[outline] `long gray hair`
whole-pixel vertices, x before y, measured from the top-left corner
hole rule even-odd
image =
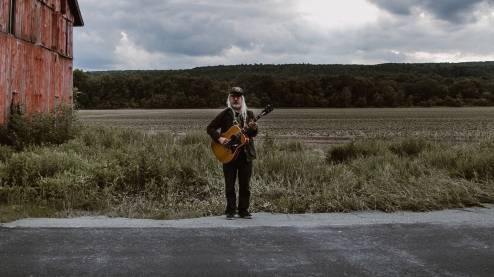
[[[244,126],[247,124],[247,110],[248,108],[246,104],[245,97],[246,96],[241,96],[241,100],[242,102],[241,106],[240,115],[243,120]],[[229,95],[226,102],[227,106],[227,107],[231,109],[233,113],[233,115],[235,115],[235,111],[231,105],[230,100],[230,95]],[[239,124],[241,123],[239,122],[238,122]]]

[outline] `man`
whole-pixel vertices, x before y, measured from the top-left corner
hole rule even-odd
[[[252,161],[256,158],[256,154],[253,137],[257,135],[258,130],[254,118],[253,112],[247,109],[243,90],[239,87],[232,87],[229,91],[227,102],[227,107],[215,117],[207,127],[207,132],[212,139],[224,145],[228,143],[229,139],[221,137],[220,134],[225,132],[236,123],[242,128],[247,127],[246,137],[248,141],[245,146],[241,149],[236,159],[226,164],[223,164],[223,170],[225,181],[225,192],[227,203],[225,213],[227,219],[233,219],[237,210],[240,218],[250,219],[253,216],[249,213],[250,191],[250,180],[252,172]],[[236,206],[236,198],[235,185],[237,174],[239,181],[239,194],[238,209]]]

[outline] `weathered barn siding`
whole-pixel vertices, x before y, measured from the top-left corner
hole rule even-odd
[[[0,120],[0,124],[5,123],[12,102],[22,104],[27,113],[42,112],[47,112],[62,104],[72,105],[72,30],[75,20],[73,9],[75,0],[16,0],[15,23],[14,34],[9,34],[8,22],[9,12],[9,0],[0,0]],[[77,26],[82,26],[82,19],[78,18]]]
[[[4,103],[8,106],[12,100],[17,103],[24,103],[27,113],[38,112],[45,112],[51,110],[57,105],[63,103],[72,104],[72,60],[59,55],[56,53],[33,45],[4,34],[0,34],[0,42],[2,46],[0,50],[0,55],[5,62],[2,65],[2,74],[6,80],[0,79],[3,85],[4,93],[1,93],[4,99],[0,103]]]
[[[15,36],[21,39],[38,45],[42,47],[50,49],[68,57],[72,57],[71,42],[72,29],[74,24],[74,18],[66,2],[63,6],[61,3],[68,0],[16,0],[16,13]]]
[[[8,22],[8,0],[0,0],[0,32],[7,32]]]

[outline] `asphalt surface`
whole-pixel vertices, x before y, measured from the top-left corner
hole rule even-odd
[[[253,220],[239,219],[228,221],[220,217],[167,221],[112,219],[102,217],[70,219],[29,219],[1,225],[0,230],[0,276],[490,276],[494,276],[494,210],[492,206],[486,209],[477,208],[427,213],[399,213],[393,214],[373,213],[287,215],[262,213],[254,215]]]

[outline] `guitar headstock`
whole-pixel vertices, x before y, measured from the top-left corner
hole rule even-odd
[[[269,106],[268,104],[260,114],[261,115],[263,116],[268,114],[274,110],[274,108],[270,103]]]
[[[259,120],[262,117],[268,114],[274,110],[273,106],[270,104],[266,106],[261,113],[253,120],[255,121]]]

